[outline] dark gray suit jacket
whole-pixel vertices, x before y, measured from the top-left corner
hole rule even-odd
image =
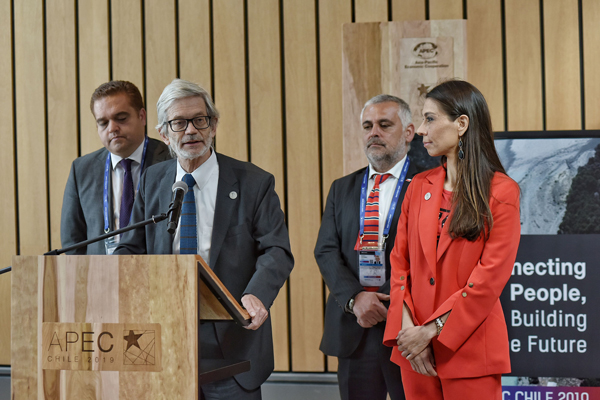
[[[253,294],[269,309],[292,269],[293,263],[288,234],[278,197],[274,190],[274,177],[251,163],[242,162],[217,153],[219,175],[209,265],[239,303],[243,294]],[[234,376],[242,387],[251,390],[261,385],[274,369],[271,321],[269,316],[262,326],[256,331],[247,330],[232,322],[220,322],[215,324],[219,343],[225,359],[251,360],[251,371]],[[132,221],[136,222],[167,211],[172,198],[172,186],[175,181],[177,165],[175,159],[149,168],[143,175],[140,190],[134,204]],[[167,232],[167,220],[125,234],[114,254],[172,254],[173,236]],[[231,196],[232,191],[238,196]]]
[[[103,201],[103,185],[105,165],[108,150],[104,148],[78,158],[73,161],[64,194],[61,216],[61,242],[63,248],[104,234]],[[161,141],[154,139],[149,139],[145,158],[144,169],[154,164],[171,158],[167,146]],[[66,254],[106,255],[104,240],[70,252]],[[109,196],[111,206],[110,211],[110,229],[114,230],[114,222],[112,216],[112,193]],[[109,181],[109,193],[112,192],[112,185]]]
[[[326,284],[330,291],[326,306],[324,333],[320,348],[325,354],[338,357],[349,357],[357,348],[365,331],[358,323],[355,316],[344,311],[346,305],[351,297],[363,289],[359,281],[358,254],[354,249],[358,236],[359,229],[360,195],[362,182],[366,167],[333,182],[329,192],[315,249],[315,257]],[[405,182],[402,188],[400,199],[395,211],[386,245],[386,282],[378,291],[389,295],[390,287],[389,283],[391,268],[389,257],[394,244],[402,202],[409,182]],[[408,180],[418,172],[416,166],[411,162],[407,175]],[[380,329],[382,338],[386,323],[382,322],[370,329]]]

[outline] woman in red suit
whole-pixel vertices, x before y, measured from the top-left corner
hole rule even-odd
[[[510,372],[508,335],[499,297],[512,272],[520,237],[519,187],[506,173],[495,150],[489,110],[482,94],[468,82],[452,80],[438,85],[427,94],[423,110],[424,120],[417,133],[423,137],[423,143],[430,156],[442,156],[442,166],[415,176],[406,192],[392,256],[391,301],[388,313],[384,344],[397,347],[392,353],[392,361],[400,365],[407,399],[445,400],[454,399],[501,399],[501,374]]]

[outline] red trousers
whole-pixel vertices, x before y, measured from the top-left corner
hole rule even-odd
[[[501,378],[501,374],[472,378],[448,379],[443,379],[427,376],[402,368],[401,372],[404,389],[407,400],[501,400],[502,396]]]

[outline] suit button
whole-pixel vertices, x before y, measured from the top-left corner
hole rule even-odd
[[[404,290],[406,288],[403,286],[401,286],[401,290]]]
[[[469,283],[468,285],[471,289],[474,285],[473,283]]]
[[[467,293],[465,292],[463,292],[462,295],[463,297],[467,297]]]
[[[430,284],[433,285],[435,284],[435,281],[433,277],[431,278],[430,279]]]
[[[404,280],[405,278],[406,277],[402,276],[401,275],[400,280]]]

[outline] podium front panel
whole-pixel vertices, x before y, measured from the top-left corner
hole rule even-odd
[[[88,398],[113,400],[126,399],[187,399],[198,398],[198,360],[197,335],[198,329],[196,256],[146,255],[142,256],[21,256],[13,258],[12,287],[12,382],[13,399],[77,399]]]

